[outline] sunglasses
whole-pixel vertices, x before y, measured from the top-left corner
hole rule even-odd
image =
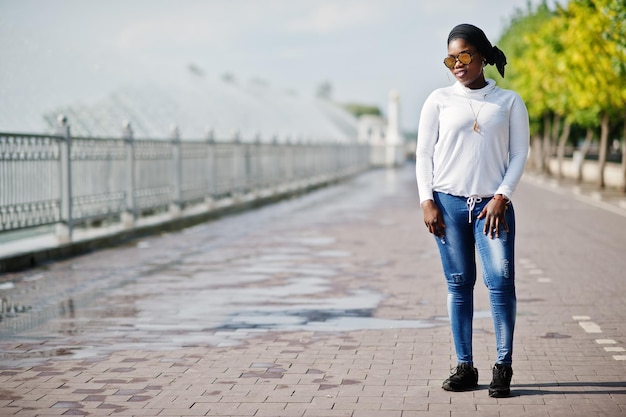
[[[463,52],[455,56],[447,56],[443,61],[444,65],[448,68],[451,69],[455,66],[457,61],[458,61],[465,65],[470,64],[472,61],[472,57],[474,53],[467,52]]]

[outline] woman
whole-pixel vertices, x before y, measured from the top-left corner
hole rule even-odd
[[[450,377],[444,381],[442,388],[449,391],[461,391],[475,388],[478,384],[478,371],[473,365],[472,343],[473,291],[476,279],[475,249],[481,261],[484,282],[489,291],[491,310],[495,328],[497,359],[493,367],[489,393],[491,397],[509,396],[512,367],[513,338],[516,310],[514,267],[515,218],[511,198],[525,167],[529,143],[529,126],[527,109],[517,93],[497,87],[493,80],[485,78],[483,70],[486,65],[495,65],[503,77],[506,60],[504,53],[491,44],[482,30],[473,25],[464,24],[454,27],[448,36],[448,55],[443,62],[457,80],[454,85],[436,90],[427,98],[420,117],[416,155],[416,174],[425,226],[436,238],[448,287],[448,309],[458,364]]]

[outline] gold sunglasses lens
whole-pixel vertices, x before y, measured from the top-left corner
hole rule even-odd
[[[458,55],[458,59],[461,63],[466,65],[471,63],[472,59],[472,56],[468,53],[462,53]]]
[[[463,64],[466,65],[471,63],[472,61],[472,55],[469,53],[462,53],[455,57],[453,56],[449,56],[444,59],[444,65],[448,68],[452,69],[455,65],[457,60]]]
[[[443,61],[445,66],[449,68],[453,68],[456,62],[456,60],[454,57],[448,56]]]

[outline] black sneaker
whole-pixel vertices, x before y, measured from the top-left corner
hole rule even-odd
[[[474,389],[478,384],[478,371],[471,364],[465,363],[459,363],[450,377],[443,382],[442,389],[449,391],[464,391]]]
[[[511,366],[506,365],[502,364],[495,364],[493,368],[493,378],[490,384],[489,389],[489,396],[494,398],[507,397],[510,395],[510,384],[513,373]]]

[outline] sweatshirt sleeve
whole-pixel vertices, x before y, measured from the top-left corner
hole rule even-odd
[[[527,160],[529,149],[529,121],[527,109],[523,101],[520,96],[516,94],[511,110],[509,130],[509,164],[501,184],[495,194],[502,194],[511,198],[523,173]]]
[[[433,199],[433,159],[435,147],[438,140],[439,130],[439,108],[435,99],[435,93],[432,93],[426,100],[421,111],[418,129],[416,153],[416,177],[420,200],[420,204],[427,200]]]

